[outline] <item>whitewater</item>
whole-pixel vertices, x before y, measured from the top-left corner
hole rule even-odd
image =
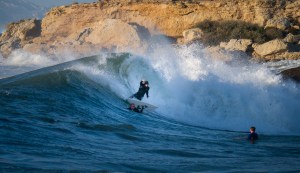
[[[199,44],[192,44],[183,46],[166,46],[156,47],[155,51],[141,55],[130,53],[114,53],[100,52],[96,55],[77,59],[75,55],[69,54],[58,59],[16,51],[7,59],[0,58],[0,168],[3,172],[55,172],[82,171],[163,172],[287,172],[300,172],[300,119],[299,84],[291,80],[283,79],[279,72],[283,69],[300,65],[300,61],[286,61],[263,63],[251,62],[244,54],[242,58],[234,54],[229,54],[230,60],[221,60],[213,55]],[[143,78],[150,82],[149,98],[143,98],[144,101],[160,107],[154,111],[146,111],[142,114],[129,111],[126,99],[138,90],[139,83]],[[260,139],[253,144],[246,139],[250,126],[256,126]]]

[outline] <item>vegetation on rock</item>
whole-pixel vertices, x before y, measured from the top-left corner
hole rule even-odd
[[[201,40],[203,44],[212,46],[221,44],[219,43],[222,42],[227,42],[231,39],[251,39],[253,42],[258,43],[262,43],[267,41],[270,39],[267,34],[263,27],[257,26],[259,25],[249,23],[242,21],[235,21],[237,20],[229,21],[212,21],[206,20],[196,25],[196,27],[200,28],[203,32],[204,34]]]

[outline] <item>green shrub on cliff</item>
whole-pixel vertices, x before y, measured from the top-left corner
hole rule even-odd
[[[266,37],[270,40],[278,38],[282,39],[283,37],[284,39],[284,32],[276,28],[267,28],[265,31]]]
[[[204,33],[204,35],[201,40],[203,44],[208,45],[217,45],[221,42],[227,42],[231,39],[251,39],[253,42],[258,43],[262,43],[268,40],[268,38],[265,32],[265,30],[257,25],[252,24],[241,21],[211,21],[205,20],[197,25],[196,27],[200,28]]]

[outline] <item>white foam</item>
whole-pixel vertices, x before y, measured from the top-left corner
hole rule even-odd
[[[37,69],[54,65],[62,63],[68,61],[74,60],[77,56],[73,55],[70,51],[66,51],[65,54],[61,54],[61,56],[57,57],[51,57],[41,54],[33,54],[25,51],[21,49],[19,49],[14,51],[6,58],[2,58],[4,57],[0,56],[0,78],[8,77],[26,72],[32,71]]]
[[[191,45],[191,47],[185,47],[173,48],[169,46],[159,48],[152,54],[146,55],[142,57],[133,56],[122,62],[119,71],[113,72],[108,68],[91,67],[87,66],[83,71],[94,80],[109,88],[122,98],[126,98],[138,90],[139,82],[142,79],[147,79],[150,83],[149,99],[144,98],[144,101],[159,106],[158,113],[163,116],[174,119],[178,121],[198,126],[223,130],[248,131],[250,126],[256,126],[260,133],[271,134],[289,134],[300,135],[300,118],[299,85],[287,82],[282,82],[281,77],[275,74],[264,65],[251,63],[231,64],[216,60],[212,60],[205,50],[200,46]],[[97,63],[105,67],[107,58]]]
[[[8,58],[4,59],[5,58],[1,58],[1,61],[3,65],[18,66],[39,66],[41,67],[49,65],[53,65],[55,62],[55,60],[54,60],[42,55],[33,54],[20,50],[16,50],[11,53]]]
[[[256,126],[262,133],[275,134],[295,134],[300,135],[300,128],[298,125],[300,118],[299,86],[294,83],[282,82],[281,76],[275,74],[265,66],[260,64],[249,63],[236,65],[231,65],[222,61],[209,59],[210,56],[199,46],[192,45],[191,47],[181,47],[177,49],[167,49],[163,47],[155,53],[149,62],[154,70],[159,73],[160,78],[152,81],[151,95],[152,101],[160,107],[158,110],[164,116],[175,119],[182,122],[204,127],[226,130],[248,131],[249,126]]]
[[[55,63],[55,61],[46,57],[42,55],[36,55],[25,52],[21,50],[16,50],[11,53],[8,58],[4,58],[0,55],[0,78],[3,78],[13,76],[19,74],[37,69],[43,67],[56,64]]]

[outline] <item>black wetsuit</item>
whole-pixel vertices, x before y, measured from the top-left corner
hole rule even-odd
[[[249,134],[247,139],[250,140],[257,140],[258,138],[258,134],[254,132],[255,133],[251,133]]]
[[[140,86],[138,92],[133,95],[133,96],[139,100],[142,100],[143,97],[146,93],[147,97],[149,97],[148,92],[149,94],[149,88],[150,90],[149,86],[146,86],[147,83],[143,84],[144,83],[140,82]]]

